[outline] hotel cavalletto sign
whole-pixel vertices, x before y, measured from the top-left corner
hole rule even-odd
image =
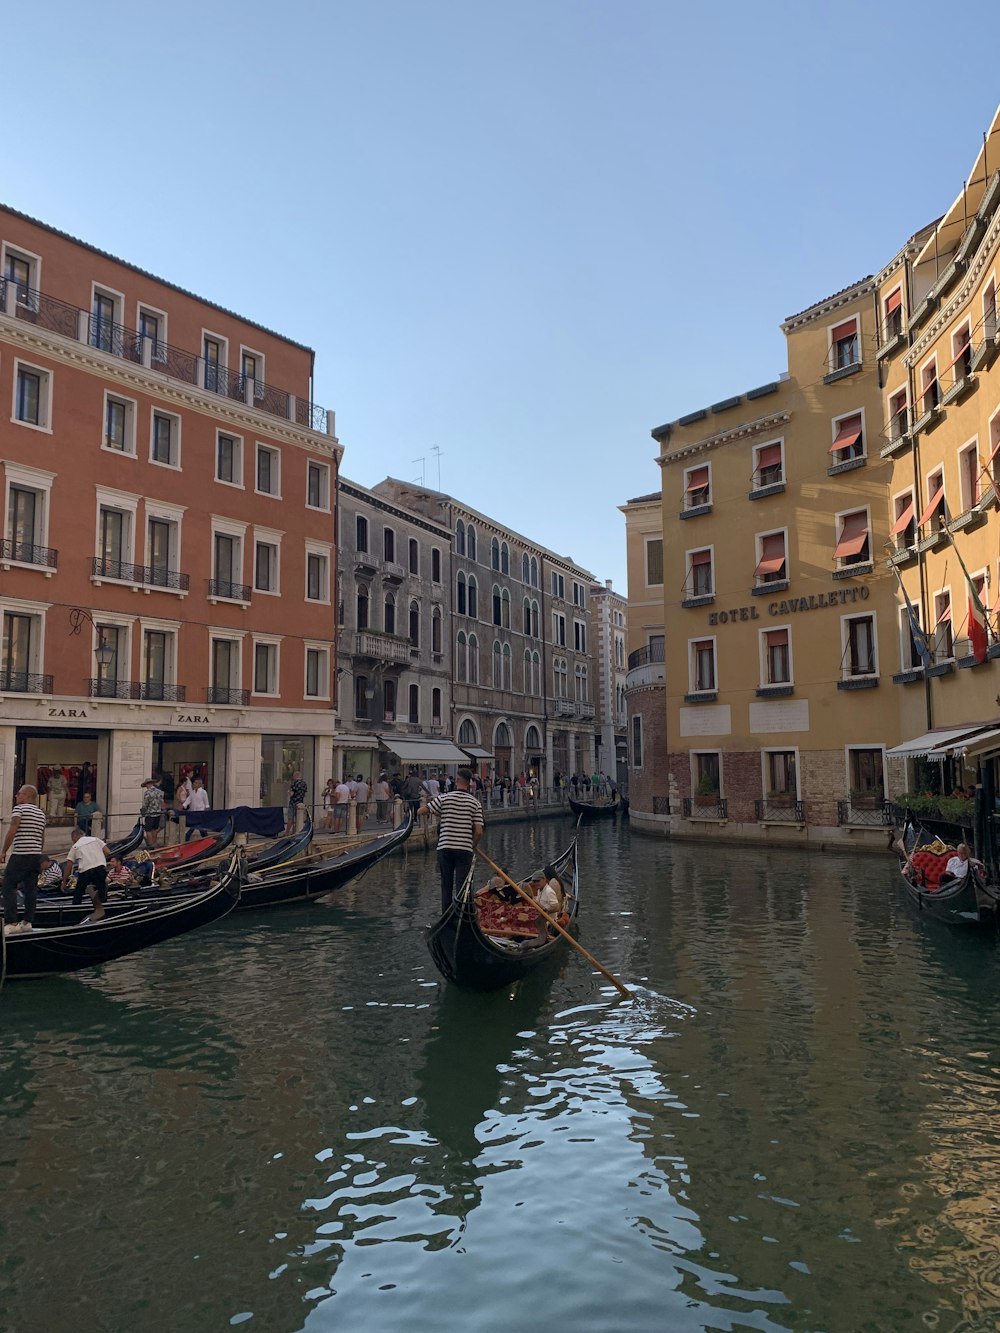
[[[840,608],[868,600],[871,590],[866,586],[837,589],[801,597],[770,601],[767,605],[767,615],[772,618],[820,609]],[[708,613],[708,626],[726,625],[740,622],[755,621],[761,619],[757,605]]]

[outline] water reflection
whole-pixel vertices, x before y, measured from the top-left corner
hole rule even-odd
[[[1000,1286],[994,1206],[999,1187],[996,944],[930,929],[907,915],[888,864],[853,857],[728,853],[635,840],[614,828],[594,830],[583,844],[583,943],[637,990],[628,1004],[571,954],[504,994],[466,995],[440,985],[420,937],[436,899],[431,857],[408,853],[325,905],[221,923],[193,944],[177,941],[86,979],[9,988],[0,1003],[6,1034],[0,1065],[6,1131],[0,1151],[6,1254],[0,1327],[132,1330],[220,1329],[245,1322],[273,1333],[350,1328],[506,1333],[515,1327],[669,1329],[895,1330],[917,1321],[943,1332],[992,1328]],[[491,855],[516,871],[564,847],[569,827],[544,825],[492,834]],[[52,1315],[52,1243],[58,1243],[60,1282]]]

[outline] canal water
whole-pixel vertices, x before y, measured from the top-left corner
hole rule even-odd
[[[667,844],[630,834],[627,823],[582,829],[582,942],[636,990],[628,1003],[574,954],[510,991],[479,997],[443,985],[420,935],[438,900],[432,855],[417,848],[386,862],[327,904],[242,916],[82,977],[8,986],[1,995],[0,1328],[11,1333],[205,1333],[245,1326],[270,1333],[478,1333],[737,1330],[974,1333],[1000,1329],[1000,1083],[996,1037],[1000,1015],[997,944],[917,921],[897,891],[889,859]],[[503,865],[524,874],[570,840],[570,820],[491,830],[487,847]]]

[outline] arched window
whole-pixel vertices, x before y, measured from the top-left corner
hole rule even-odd
[[[493,644],[492,655],[492,682],[493,688],[502,689],[502,665],[501,646],[499,642],[495,640]]]
[[[436,687],[432,689],[432,725],[439,726],[442,721],[441,710],[442,692],[440,688]]]
[[[495,736],[495,748],[500,749],[510,749],[512,744],[512,739],[510,730],[506,723],[502,722],[497,725]]]
[[[368,678],[362,675],[355,677],[354,688],[354,697],[355,718],[364,719],[369,717],[367,692],[368,684]]]
[[[465,529],[465,523],[460,519],[456,522],[455,537],[455,549],[457,555],[464,555],[466,550]]]
[[[457,614],[463,615],[467,614],[467,592],[466,577],[464,573],[460,571],[457,576],[456,599],[456,610]]]
[[[467,530],[467,555],[469,559],[475,561],[477,558],[477,538],[476,529],[470,524]]]
[[[384,530],[384,537],[383,544],[384,548],[383,557],[387,562],[395,562],[395,538],[394,531],[387,526]]]
[[[420,645],[420,609],[417,600],[411,600],[409,608],[409,638],[411,646],[418,649]]]
[[[419,546],[416,539],[410,538],[408,543],[409,561],[409,572],[415,575],[419,575]]]
[[[395,634],[395,598],[391,593],[385,595],[384,604],[384,611],[383,628],[385,633],[390,634]]]
[[[533,600],[531,604],[531,637],[539,638],[539,621],[540,615],[539,608],[539,604],[537,600]]]
[[[530,581],[530,569],[529,558],[526,552],[522,556],[522,582],[527,585]]]
[[[537,696],[541,694],[541,661],[539,653],[536,651],[532,654],[533,680],[533,694]]]
[[[478,619],[478,588],[475,576],[470,576],[468,582],[468,615],[474,619]]]
[[[435,606],[432,616],[432,652],[439,655],[442,651],[442,618],[440,609]]]
[[[500,623],[502,627],[509,629],[511,620],[511,601],[509,591],[505,587],[501,593],[501,616]]]
[[[493,537],[491,543],[491,568],[497,572],[500,568],[500,545],[497,538]]]
[[[492,590],[492,624],[499,626],[501,623],[501,594],[499,585],[494,584]]]
[[[366,517],[362,515],[356,515],[356,549],[358,553],[368,553],[368,521]]]
[[[586,702],[588,695],[588,678],[587,667],[582,665],[575,666],[575,688],[576,692],[575,696],[577,701]]]
[[[527,728],[525,736],[525,748],[527,752],[536,751],[540,751],[542,747],[539,733],[537,728],[533,724]]]
[[[479,684],[479,668],[478,641],[475,634],[470,634],[468,640],[468,679],[471,684]]]
[[[367,587],[363,585],[359,585],[357,589],[357,630],[367,629],[369,625],[369,593]]]
[[[410,684],[408,692],[409,700],[408,721],[412,724],[419,722],[419,688],[417,684]]]
[[[523,657],[523,690],[526,695],[532,694],[532,673],[531,652],[525,649]]]
[[[524,635],[529,636],[531,633],[531,608],[529,600],[526,596],[522,604],[523,630]]]
[[[553,692],[556,699],[567,699],[567,685],[568,677],[566,659],[556,658],[553,661]]]
[[[538,565],[536,557],[532,557],[530,564],[530,582],[533,587],[538,587]]]
[[[510,556],[508,544],[505,540],[501,545],[500,556],[500,569],[503,574],[510,574]]]
[[[464,631],[459,631],[457,636],[456,655],[456,679],[460,682],[468,681],[468,651],[466,635]]]
[[[459,729],[458,740],[460,745],[479,748],[479,735],[475,725],[470,719],[465,719],[462,723]]]
[[[383,683],[383,721],[392,722],[396,720],[396,682],[387,678]]]
[[[509,644],[504,644],[502,650],[502,688],[508,691],[512,691],[512,656],[511,649]]]

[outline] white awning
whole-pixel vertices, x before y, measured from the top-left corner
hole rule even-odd
[[[887,757],[917,758],[924,757],[943,760],[951,750],[964,748],[961,743],[962,738],[971,738],[984,730],[984,724],[979,724],[950,729],[933,730],[886,751]]]
[[[388,737],[379,735],[377,739],[382,747],[394,754],[404,763],[452,764],[465,765],[469,761],[465,751],[458,748],[449,740],[432,737],[409,736],[404,738]]]
[[[956,753],[966,758],[972,758],[994,752],[1000,753],[1000,727],[994,726],[971,737],[955,746]]]
[[[477,760],[482,760],[491,759],[494,757],[492,753],[477,747],[463,745],[462,748],[468,757]]]

